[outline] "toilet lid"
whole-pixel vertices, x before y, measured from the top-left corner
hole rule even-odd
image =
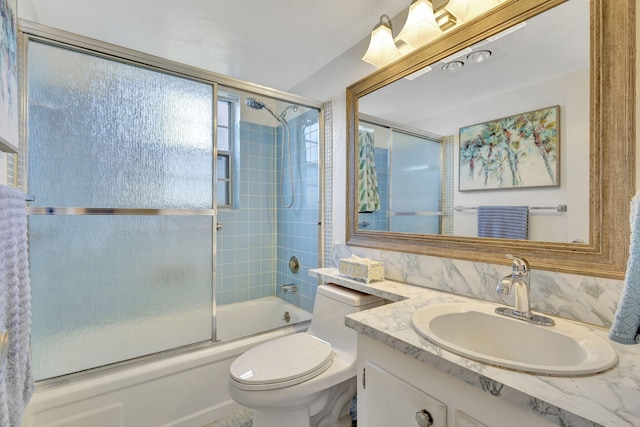
[[[272,389],[294,385],[312,378],[325,371],[331,365],[334,353],[328,343],[306,333],[296,333],[267,342],[253,348],[241,355],[231,364],[230,373],[237,386],[244,389]]]

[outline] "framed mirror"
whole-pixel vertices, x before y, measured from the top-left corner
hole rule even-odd
[[[629,202],[635,191],[635,8],[633,0],[610,2],[603,0],[509,0],[475,19],[451,30],[430,43],[347,87],[348,157],[347,244],[485,262],[506,263],[506,252],[526,257],[533,268],[600,277],[623,278],[628,255],[629,235]],[[500,217],[526,207],[525,234],[486,234],[487,216],[498,209]],[[547,131],[535,139],[524,123],[533,116]],[[455,73],[442,70],[453,61],[463,65]],[[375,198],[369,200],[371,182],[375,182]]]

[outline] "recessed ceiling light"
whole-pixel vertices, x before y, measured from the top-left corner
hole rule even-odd
[[[453,62],[446,63],[442,66],[442,70],[447,71],[455,71],[460,69],[463,68],[464,64],[462,61],[451,61]]]
[[[447,63],[452,62],[453,60],[463,56],[472,52],[472,49],[469,47],[466,48],[461,50],[447,57],[446,57],[441,60],[442,62]]]
[[[480,63],[485,61],[491,56],[492,52],[488,50],[481,50],[471,53],[467,56],[467,60],[472,63]]]

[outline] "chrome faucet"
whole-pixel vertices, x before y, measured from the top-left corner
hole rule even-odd
[[[502,307],[496,308],[495,312],[499,314],[508,316],[534,323],[546,326],[551,326],[556,323],[548,317],[536,315],[531,312],[529,296],[530,284],[530,267],[526,260],[507,253],[506,257],[512,260],[512,270],[511,274],[504,277],[500,280],[496,288],[498,294],[510,295],[512,289],[515,288],[515,308],[510,308]]]
[[[526,260],[509,254],[505,256],[512,260],[512,270],[511,274],[501,279],[496,289],[497,294],[511,295],[512,288],[516,288],[515,303],[515,311],[517,316],[526,319],[531,319],[533,315],[530,310],[529,297],[530,269]]]
[[[293,284],[289,284],[287,285],[281,285],[281,288],[284,293],[292,292],[296,292],[297,290],[297,285]]]

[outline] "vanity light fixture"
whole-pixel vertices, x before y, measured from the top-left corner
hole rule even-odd
[[[459,70],[463,68],[464,66],[464,62],[460,61],[453,61],[451,62],[446,63],[442,66],[442,70],[445,71],[450,72]]]
[[[467,55],[467,60],[471,63],[477,64],[485,61],[491,56],[492,52],[488,50],[478,50]]]
[[[403,28],[395,39],[396,42],[401,41],[405,43],[413,49],[415,49],[433,40],[442,34],[443,30],[437,24],[432,5],[430,1],[426,0],[413,0],[409,8],[407,19]]]
[[[456,26],[460,21],[455,16],[445,9],[435,10],[435,5],[433,2],[434,6],[434,13],[436,21],[438,25],[443,32],[448,30]]]
[[[394,40],[392,32],[391,20],[388,15],[382,15],[379,22],[371,33],[371,40],[367,51],[362,59],[380,68],[408,53],[430,42],[439,37],[446,31],[485,12],[503,2],[508,0],[412,0],[409,9],[408,15],[404,26]]]
[[[379,68],[384,66],[394,61],[402,56],[393,39],[391,21],[388,15],[385,14],[381,16],[380,21],[374,28],[371,34],[371,40],[367,51],[363,57],[362,60],[371,64]]]

